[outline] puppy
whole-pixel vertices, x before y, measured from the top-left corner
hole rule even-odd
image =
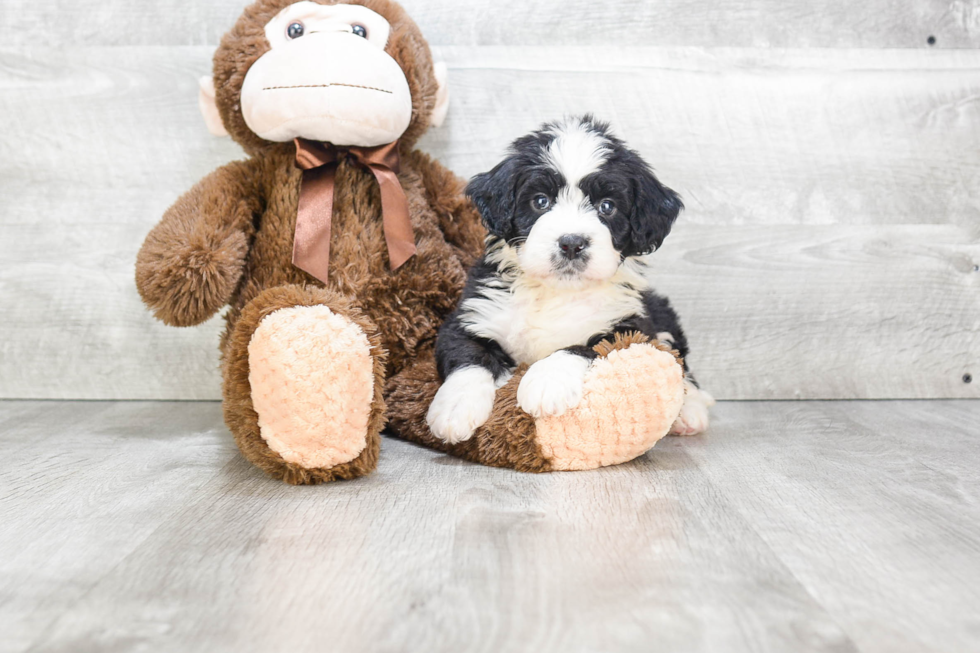
[[[677,316],[666,299],[650,290],[643,258],[659,248],[683,206],[677,194],[660,183],[640,156],[611,134],[608,125],[587,116],[547,124],[513,143],[506,158],[489,172],[477,175],[466,188],[489,231],[484,257],[472,268],[459,305],[440,330],[436,346],[438,371],[444,381],[428,411],[427,422],[434,436],[451,443],[467,440],[490,417],[496,389],[505,384],[518,364],[530,364],[516,395],[521,408],[534,417],[562,414],[580,403],[586,372],[596,356],[591,347],[616,333],[638,331],[672,345],[686,359],[689,348]],[[707,428],[711,397],[700,389],[685,364],[686,400],[671,433],[696,434]]]

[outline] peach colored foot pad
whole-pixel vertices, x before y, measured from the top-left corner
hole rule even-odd
[[[683,370],[672,355],[647,344],[635,344],[627,348],[611,352],[607,357],[596,359],[586,376],[582,401],[577,407],[560,416],[536,419],[536,438],[544,456],[549,459],[555,470],[584,470],[623,463],[642,455],[667,433],[680,412],[684,399]]]
[[[257,413],[261,437],[285,460],[308,469],[327,468],[353,460],[365,448],[368,421],[373,394],[373,366],[368,339],[359,327],[322,305],[280,309],[262,319],[248,346],[252,400]]]

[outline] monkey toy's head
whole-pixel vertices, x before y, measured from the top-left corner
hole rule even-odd
[[[402,146],[411,146],[431,124],[442,123],[448,103],[444,65],[433,66],[430,51],[417,26],[400,6],[390,0],[351,0],[342,3],[329,0],[258,0],[246,9],[232,30],[224,36],[214,56],[214,77],[201,79],[201,109],[212,133],[228,133],[251,154],[300,138],[326,142],[339,146],[379,146],[401,139]]]

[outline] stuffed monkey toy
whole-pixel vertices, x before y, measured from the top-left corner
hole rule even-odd
[[[394,434],[476,462],[528,471],[590,468],[623,462],[643,453],[670,428],[683,400],[682,370],[672,354],[638,336],[601,343],[580,406],[558,418],[535,420],[518,408],[514,397],[521,370],[499,393],[492,418],[467,441],[449,445],[430,435],[424,416],[440,383],[432,354],[437,329],[458,301],[469,266],[480,254],[485,233],[459,179],[413,146],[422,134],[445,117],[448,96],[444,66],[434,65],[425,39],[405,11],[392,0],[317,1],[257,0],[245,11],[214,53],[213,77],[201,82],[201,108],[212,132],[229,134],[250,157],[215,170],[175,202],[148,236],[137,258],[136,279],[141,298],[159,319],[172,326],[198,325],[229,305],[221,346],[225,420],[245,458],[272,476],[295,485],[359,477],[375,469],[385,423]]]

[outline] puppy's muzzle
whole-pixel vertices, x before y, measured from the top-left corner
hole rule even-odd
[[[584,253],[590,245],[590,239],[581,235],[575,234],[564,234],[558,240],[558,246],[562,257],[568,260],[575,260],[582,257]]]

